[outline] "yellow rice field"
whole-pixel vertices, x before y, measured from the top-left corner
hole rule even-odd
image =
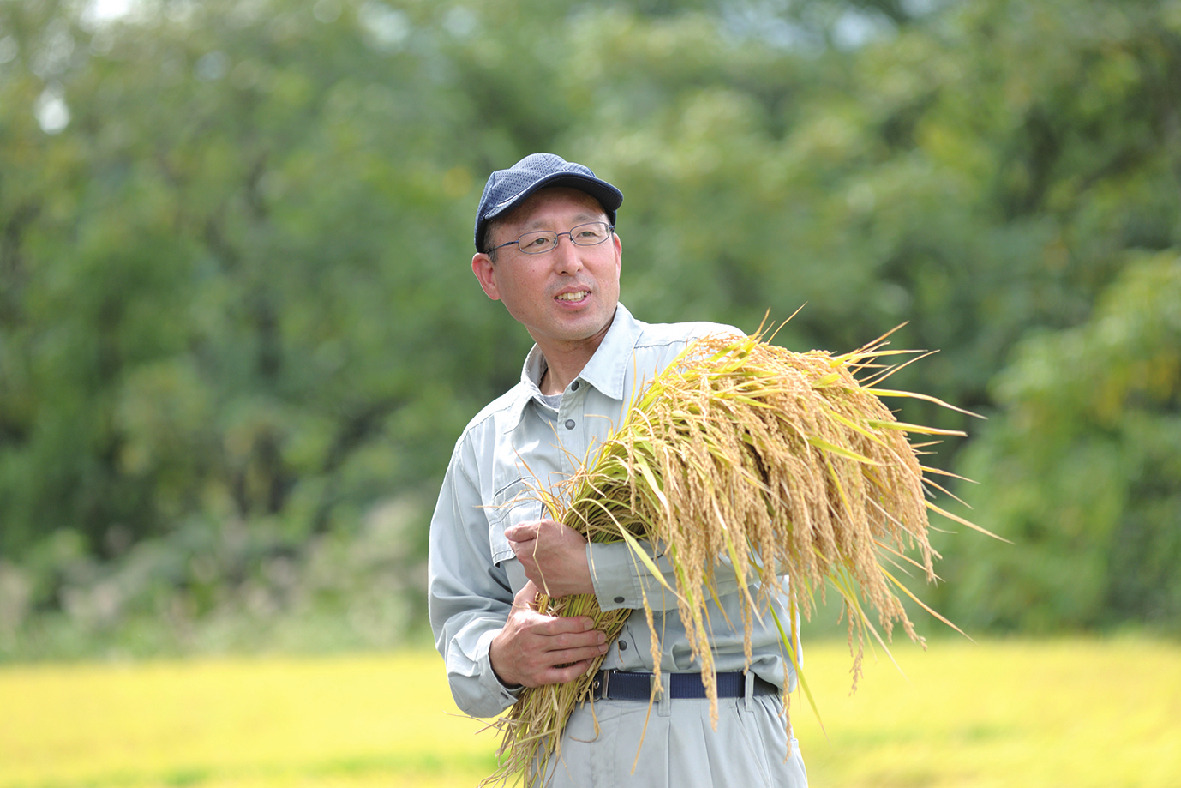
[[[459,716],[450,700],[438,656],[426,651],[382,656],[304,659],[270,658],[0,668],[0,788],[153,787],[249,788],[409,786],[471,786],[492,768],[493,733],[478,734],[482,724]],[[925,652],[905,643],[894,649],[901,671],[882,656],[867,659],[866,674],[856,694],[848,694],[848,657],[843,643],[822,643],[806,648],[806,669],[827,730],[823,733],[803,699],[792,706],[813,786],[850,788],[1068,786],[1137,786],[1167,788],[1181,787],[1181,645],[1138,640],[974,643],[937,641]]]

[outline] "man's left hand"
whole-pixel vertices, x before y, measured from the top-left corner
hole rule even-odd
[[[586,539],[576,530],[552,520],[548,519],[521,523],[507,528],[505,534],[516,556],[523,566],[526,576],[547,594],[554,598],[580,593],[593,593],[594,589],[586,554]]]

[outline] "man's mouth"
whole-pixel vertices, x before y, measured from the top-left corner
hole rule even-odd
[[[583,290],[574,291],[561,293],[556,296],[556,299],[560,301],[574,302],[582,300],[589,295],[589,291]]]

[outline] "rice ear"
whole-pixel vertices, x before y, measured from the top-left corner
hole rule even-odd
[[[798,616],[810,617],[827,584],[842,596],[848,621],[855,687],[865,643],[885,645],[896,623],[920,642],[896,592],[900,592],[949,626],[955,626],[925,605],[889,571],[896,560],[905,560],[933,579],[928,510],[978,530],[984,530],[926,500],[928,489],[943,490],[925,476],[937,472],[917,460],[923,444],[910,443],[910,434],[946,436],[964,433],[898,422],[882,397],[912,397],[966,413],[931,396],[878,387],[897,367],[882,360],[909,352],[884,350],[887,334],[851,353],[793,352],[771,344],[761,332],[745,337],[710,337],[690,343],[674,362],[641,391],[623,421],[586,465],[543,498],[549,513],[595,542],[625,542],[635,560],[664,584],[663,592],[674,594],[692,653],[706,676],[713,676],[710,611],[720,572],[731,572],[741,587],[747,666],[751,658],[751,626],[769,610],[810,706],[820,717],[796,652]],[[487,782],[516,776],[532,783],[560,753],[561,733],[571,711],[589,697],[597,662],[586,675],[571,683],[528,689],[496,724],[503,733],[500,768]],[[542,613],[592,616],[611,641],[617,637],[630,610],[602,612],[590,594],[542,602]],[[659,637],[645,590],[644,613],[651,631],[654,668],[659,671]],[[662,552],[672,567],[672,581],[664,579],[651,555]],[[772,599],[782,598],[793,617],[784,627]],[[861,385],[859,372],[873,383]]]

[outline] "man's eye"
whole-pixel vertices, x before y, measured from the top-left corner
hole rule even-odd
[[[545,236],[531,236],[526,238],[522,238],[519,243],[522,248],[529,247],[544,247],[549,242]]]

